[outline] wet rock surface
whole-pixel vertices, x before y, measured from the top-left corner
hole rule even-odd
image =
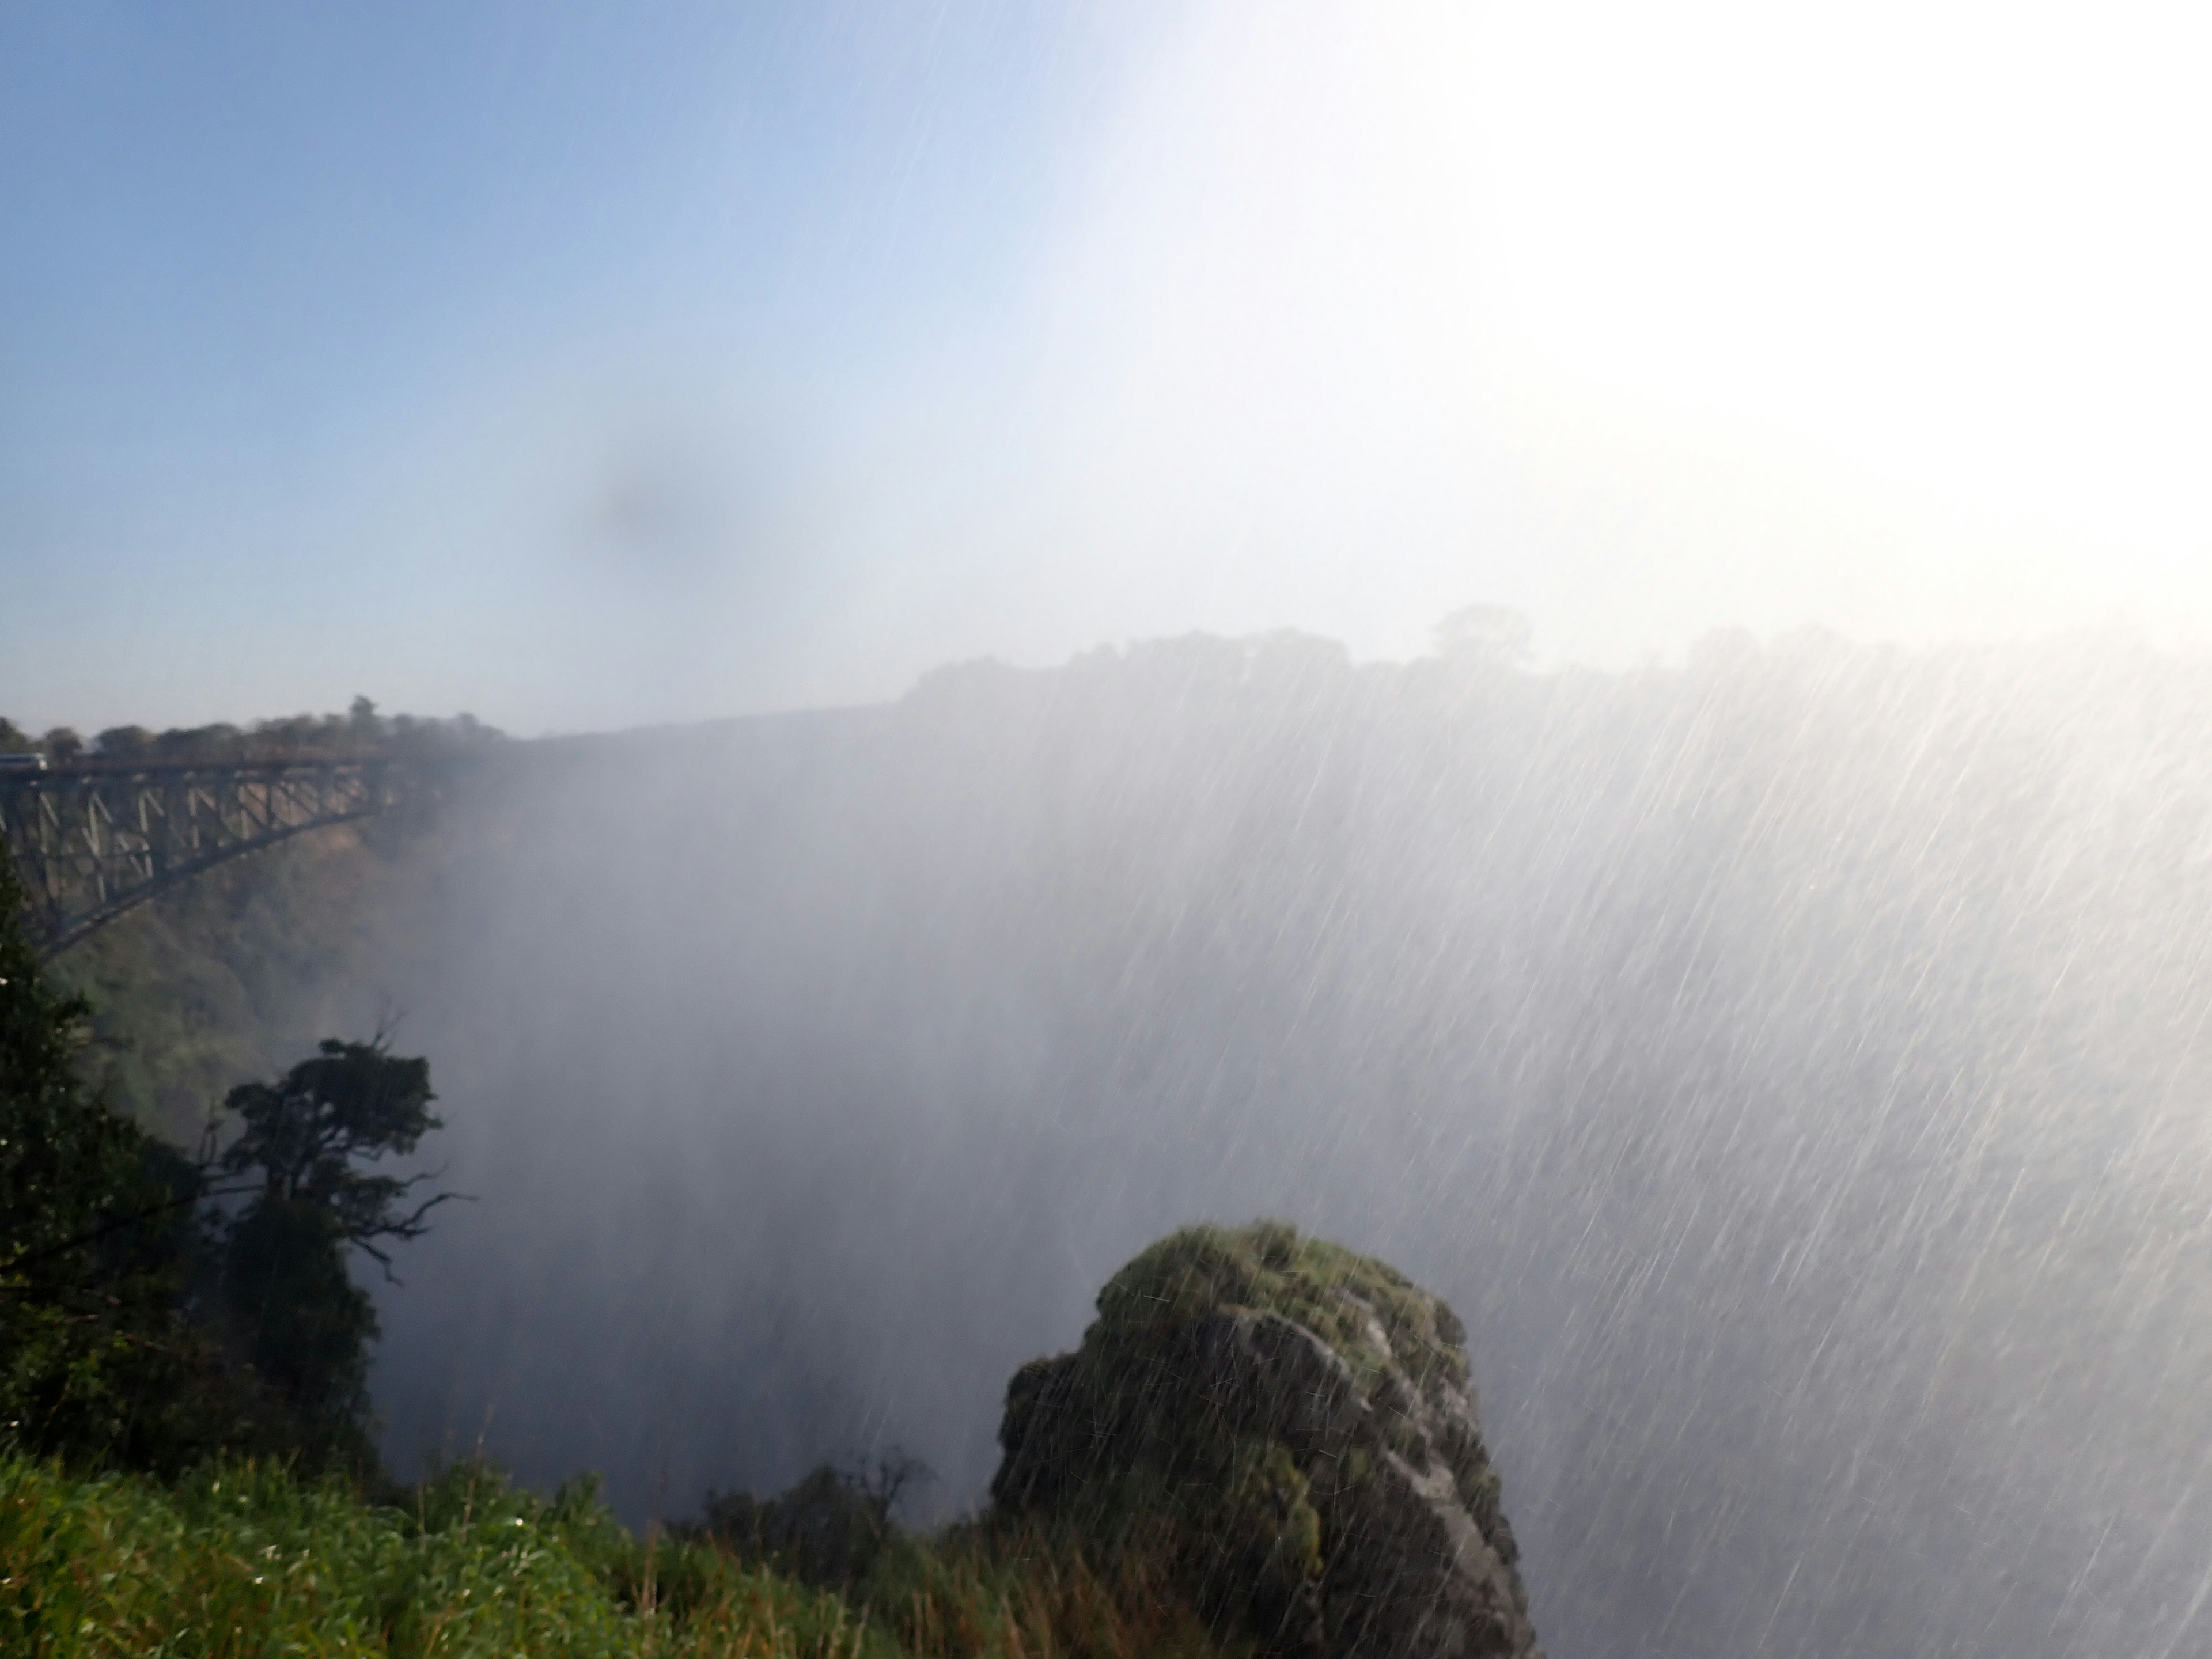
[[[1239,1230],[1189,1228],[1150,1248],[1109,1281],[1079,1350],[1023,1367],[1009,1387],[994,1497],[1002,1511],[1052,1518],[1079,1528],[1108,1548],[1145,1547],[1170,1560],[1188,1590],[1224,1632],[1255,1637],[1264,1652],[1358,1659],[1540,1659],[1497,1477],[1481,1438],[1459,1323],[1448,1307],[1382,1263],[1272,1223]]]

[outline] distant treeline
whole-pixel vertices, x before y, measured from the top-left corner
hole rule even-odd
[[[70,726],[57,726],[37,737],[0,716],[0,753],[41,753],[56,764],[88,759],[165,764],[254,759],[295,759],[343,755],[454,753],[475,750],[505,741],[502,733],[465,713],[447,719],[382,714],[367,696],[356,696],[345,714],[302,714],[258,721],[246,727],[225,722],[156,732],[135,724],[109,727],[88,739]]]

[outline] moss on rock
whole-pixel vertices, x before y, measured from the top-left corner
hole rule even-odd
[[[1497,1482],[1476,1425],[1462,1325],[1446,1304],[1384,1263],[1272,1221],[1241,1228],[1191,1227],[1152,1245],[1109,1280],[1078,1351],[1024,1365],[1009,1384],[994,1499],[1003,1513],[1050,1516],[1080,1527],[1107,1550],[1138,1547],[1175,1562],[1185,1588],[1224,1636],[1248,1637],[1277,1654],[1537,1656]]]

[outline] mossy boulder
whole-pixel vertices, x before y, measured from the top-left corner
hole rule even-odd
[[[1462,1327],[1447,1305],[1382,1262],[1264,1221],[1243,1229],[1188,1228],[1148,1248],[1109,1281],[1078,1351],[1026,1364],[1011,1382],[1000,1435],[1004,1455],[991,1492],[1000,1512],[1069,1524],[1109,1551],[1136,1549],[1168,1562],[1222,1636],[1249,1638],[1263,1652],[1350,1659],[1540,1659],[1496,1476],[1479,1431]]]

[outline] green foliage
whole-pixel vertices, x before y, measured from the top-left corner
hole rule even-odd
[[[902,1650],[921,1659],[1022,1659],[1039,1655],[1078,1659],[1247,1659],[1250,1642],[1218,1637],[1187,1594],[1171,1557],[1163,1551],[1125,1547],[1108,1553],[1077,1528],[1043,1521],[995,1516],[884,1553],[860,1594],[870,1622],[890,1628]]]
[[[242,1079],[274,1076],[295,1057],[301,1032],[341,1029],[362,1012],[343,999],[343,988],[364,980],[387,939],[419,915],[432,872],[402,857],[416,842],[415,825],[384,818],[323,830],[217,867],[106,926],[58,957],[47,969],[52,981],[87,997],[92,1006],[89,1042],[78,1061],[88,1082],[122,1111],[179,1144],[196,1142],[212,1108]]]
[[[85,1005],[46,987],[24,926],[21,890],[5,853],[0,853],[0,1442],[82,1459],[113,1457],[141,1464],[161,1461],[194,1438],[176,1419],[185,1401],[207,1393],[198,1376],[210,1358],[176,1317],[189,1262],[198,1170],[82,1090],[71,1066]]]
[[[447,822],[441,791],[426,791],[362,823],[332,826],[215,868],[97,931],[49,964],[52,982],[90,999],[90,1041],[77,1060],[88,1085],[116,1109],[179,1144],[193,1144],[211,1106],[240,1079],[270,1075],[294,1054],[301,1032],[343,1029],[362,1015],[348,994],[375,978],[378,960],[419,943],[441,869],[457,853],[458,839],[438,833]],[[0,744],[0,750],[41,750],[52,759],[131,760],[149,764],[368,755],[447,764],[491,763],[508,750],[502,734],[464,715],[447,721],[381,714],[362,698],[347,713],[160,731],[120,726],[102,733],[88,756],[72,732]]]
[[[359,1163],[410,1152],[438,1125],[424,1061],[390,1056],[379,1044],[331,1042],[274,1085],[243,1085],[229,1098],[240,1130],[215,1167],[253,1200],[213,1232],[203,1223],[207,1172],[88,1094],[73,1070],[87,1005],[47,987],[34,957],[12,870],[0,857],[0,1443],[87,1464],[175,1470],[222,1449],[289,1452],[311,1467],[371,1468],[365,1369],[376,1325],[371,1302],[346,1271],[345,1251],[357,1246],[388,1263],[385,1244],[418,1235],[439,1195],[415,1203],[417,1181],[364,1171]]]
[[[1026,1364],[1010,1382],[1000,1438],[1006,1455],[991,1490],[1002,1511],[1017,1517],[1056,1518],[1078,1528],[1087,1547],[1110,1562],[1131,1552],[1167,1563],[1175,1581],[1223,1635],[1240,1633],[1267,1644],[1296,1648],[1315,1622],[1323,1558],[1322,1523],[1305,1472],[1267,1425],[1237,1420],[1205,1389],[1197,1329],[1206,1316],[1237,1310],[1281,1316],[1319,1336],[1345,1361],[1361,1392],[1373,1392],[1391,1376],[1465,1386],[1464,1331],[1449,1308],[1386,1264],[1272,1221],[1242,1228],[1188,1227],[1151,1246],[1115,1274],[1097,1297],[1098,1316],[1075,1353]]]
[[[777,1497],[761,1500],[744,1492],[708,1493],[701,1521],[689,1529],[746,1559],[762,1561],[807,1583],[830,1588],[847,1588],[868,1579],[889,1555],[911,1542],[895,1523],[894,1510],[905,1491],[935,1478],[927,1464],[894,1447],[869,1467],[848,1471],[824,1462]]]
[[[367,696],[356,696],[346,714],[301,714],[260,720],[247,728],[225,723],[155,732],[132,723],[100,731],[88,747],[74,729],[60,726],[36,738],[0,717],[0,752],[43,752],[56,764],[86,758],[154,764],[244,759],[290,759],[332,755],[447,756],[489,749],[505,741],[501,733],[465,713],[448,720],[382,715]]]
[[[365,1043],[331,1039],[319,1043],[318,1057],[297,1064],[276,1084],[247,1083],[229,1091],[224,1110],[240,1129],[217,1161],[224,1176],[252,1177],[261,1182],[264,1202],[319,1212],[335,1239],[362,1248],[380,1261],[389,1262],[377,1240],[413,1238],[425,1231],[424,1214],[452,1194],[440,1194],[405,1212],[404,1200],[427,1176],[404,1178],[364,1173],[356,1164],[413,1152],[424,1134],[443,1125],[428,1109],[433,1096],[426,1060],[391,1055],[380,1039]]]
[[[1165,1334],[1216,1307],[1234,1307],[1279,1315],[1317,1334],[1346,1361],[1363,1390],[1393,1364],[1422,1384],[1432,1374],[1460,1388],[1468,1382],[1465,1329],[1449,1307],[1388,1264],[1324,1240],[1303,1237],[1287,1223],[1262,1221],[1238,1230],[1205,1225],[1184,1229],[1149,1247],[1114,1276],[1097,1298],[1100,1320],[1085,1337],[1121,1348],[1151,1351]],[[1376,1342],[1369,1319],[1377,1321],[1389,1347]]]
[[[892,1633],[903,1650],[933,1659],[1018,1659],[1039,1654],[1097,1659],[1185,1656],[1197,1659],[1243,1650],[1218,1644],[1162,1554],[1125,1547],[1107,1559],[1079,1532],[1066,1526],[993,1514],[927,1537],[896,1527],[890,1513],[903,1488],[927,1470],[895,1450],[870,1468],[848,1471],[824,1464],[773,1499],[710,1494],[702,1522],[678,1529],[679,1537],[847,1596],[871,1627]]]
[[[294,1452],[310,1468],[373,1468],[367,1379],[368,1349],[379,1332],[372,1303],[348,1271],[342,1237],[328,1212],[313,1205],[276,1199],[259,1200],[229,1228],[222,1243],[212,1319],[229,1352],[246,1365],[269,1395],[271,1438],[264,1443]]]
[[[574,1485],[550,1501],[514,1490],[482,1468],[455,1468],[398,1506],[366,1504],[340,1482],[310,1483],[268,1464],[210,1468],[167,1489],[136,1479],[70,1480],[41,1463],[0,1462],[0,1650],[54,1659],[105,1659],[154,1653],[187,1655],[500,1656],[757,1656],[757,1659],[887,1659],[893,1650],[884,1632],[866,1629],[842,1601],[740,1564],[708,1547],[637,1541],[614,1523],[588,1485]]]
[[[378,1333],[374,1307],[348,1272],[346,1250],[358,1247],[390,1269],[386,1243],[421,1236],[428,1211],[453,1194],[441,1193],[416,1203],[411,1194],[427,1175],[404,1178],[364,1171],[360,1164],[413,1152],[424,1134],[438,1127],[426,1060],[391,1055],[381,1043],[329,1041],[274,1084],[249,1083],[230,1091],[225,1110],[239,1131],[216,1162],[222,1176],[254,1186],[252,1201],[224,1227],[218,1295],[220,1327],[286,1418],[288,1443],[312,1467],[372,1468],[366,1382],[368,1346]]]
[[[114,1659],[150,1653],[208,1657],[288,1653],[452,1659],[509,1655],[772,1659],[1236,1659],[1244,1650],[1215,1644],[1158,1564],[1132,1554],[1102,1570],[1072,1534],[1036,1525],[969,1525],[933,1540],[904,1538],[848,1596],[811,1588],[695,1535],[635,1538],[614,1522],[589,1480],[573,1482],[550,1500],[514,1489],[487,1468],[462,1465],[389,1504],[366,1502],[341,1481],[311,1482],[268,1463],[210,1466],[168,1487],[135,1478],[70,1479],[46,1463],[0,1460],[0,1650],[53,1659]]]

